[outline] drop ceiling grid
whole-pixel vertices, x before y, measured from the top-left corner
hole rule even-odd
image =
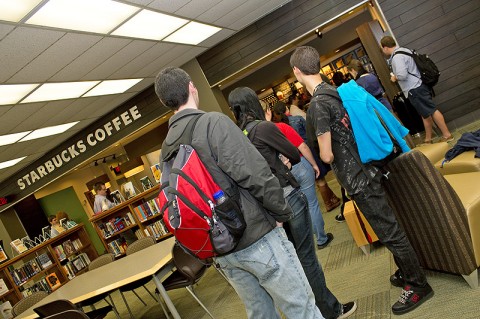
[[[87,34],[67,33],[65,35],[53,44],[13,76],[10,80],[16,83],[39,83],[48,81],[53,76],[77,58],[96,43],[101,40],[101,36]],[[37,29],[37,33],[40,38],[44,30]]]
[[[37,103],[19,104],[12,107],[0,117],[0,135],[15,133],[26,131],[21,129],[21,127],[17,127],[19,123],[24,119],[32,118],[34,115],[46,105],[46,102],[41,102]]]
[[[185,49],[189,46],[178,45],[174,45],[168,51],[163,54],[159,56],[152,62],[136,72],[134,75],[136,77],[147,74],[151,77],[155,77],[162,67],[166,66],[172,60],[176,57],[180,55],[185,53]]]
[[[255,12],[259,5],[259,2],[255,0],[249,0],[247,1],[239,2],[240,4],[236,7],[228,11],[221,15],[217,15],[217,20],[214,21],[215,24],[229,26],[235,25],[237,21],[242,19],[250,13]],[[254,21],[258,17],[251,17],[252,20],[245,23],[249,24]],[[232,29],[237,30],[245,25],[239,25]]]
[[[158,57],[162,57],[165,53],[172,49],[175,45],[167,43],[156,43],[151,47],[144,51],[127,63],[114,73],[110,76],[113,78],[121,78],[144,77],[149,76],[150,72],[147,72],[144,74],[139,73],[138,70],[140,70],[157,59]]]
[[[84,80],[100,80],[97,78],[87,77],[87,74],[91,73],[94,69],[111,57],[111,55],[121,50],[133,41],[130,39],[126,39],[110,37],[103,37],[100,41],[96,43],[86,51],[84,52],[68,65],[61,70],[50,79],[53,81],[57,81],[62,82]]]
[[[210,48],[217,44],[218,43],[226,39],[235,33],[236,31],[230,29],[226,29],[224,28],[199,44],[199,46]]]
[[[204,0],[202,1],[191,1],[186,4],[182,7],[176,11],[174,13],[180,16],[188,17],[192,19],[199,20],[196,18],[210,9],[208,8],[211,8],[215,6],[223,0]],[[203,22],[208,23],[213,23],[210,21],[203,20]]]
[[[112,100],[104,103],[97,103],[99,107],[96,109],[92,110],[91,116],[94,117],[100,117],[108,114],[114,110],[123,102],[131,98],[137,94],[136,92],[131,92],[133,93],[126,93],[114,95]]]
[[[14,27],[13,25],[9,25],[2,23],[0,23],[0,41],[9,33],[14,29]]]
[[[212,24],[216,24],[217,20],[233,11],[245,1],[224,0],[211,7],[200,15],[198,15],[196,19],[203,22],[203,21]],[[239,19],[238,15],[236,18]]]
[[[55,108],[49,112],[51,115],[49,119],[44,123],[44,126],[50,126],[77,121],[81,121],[88,117],[78,117],[79,110],[82,110],[92,105],[96,107],[102,107],[98,105],[98,98],[79,98],[81,99],[70,100],[71,102],[66,107],[60,108]]]
[[[146,7],[165,12],[166,13],[171,13],[173,14],[188,3],[191,1],[189,0],[157,0],[150,2]],[[185,17],[189,18],[188,16]]]
[[[237,18],[232,20],[232,23],[229,27],[235,30],[240,30],[255,22],[260,18],[289,2],[291,0],[271,0],[267,2],[262,2],[260,5],[257,1],[255,8],[254,6],[251,11]],[[216,23],[222,23],[221,20]]]
[[[65,34],[65,32],[54,31],[50,30],[43,30],[40,32],[34,28],[18,27],[0,41],[0,50],[2,57],[0,61],[0,83],[15,83],[8,80],[11,79],[10,78],[48,48]]]
[[[127,45],[112,55],[85,76],[85,78],[95,79],[110,79],[112,74],[113,74],[130,61],[136,58],[138,55],[152,47],[155,43],[152,41],[137,40],[133,40]]]
[[[177,67],[181,66],[200,54],[206,50],[207,50],[207,48],[197,47],[191,47],[189,51],[184,53],[177,56],[166,64],[168,66],[177,66]],[[157,74],[159,71],[161,70],[157,70]]]

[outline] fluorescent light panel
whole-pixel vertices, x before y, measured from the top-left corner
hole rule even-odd
[[[221,28],[216,27],[192,21],[164,39],[164,41],[196,45],[221,30]]]
[[[121,80],[109,80],[103,81],[85,94],[81,97],[87,97],[105,95],[122,93],[129,89],[144,79],[123,79]]]
[[[16,133],[5,135],[0,136],[0,146],[2,146],[12,144],[18,141],[26,135],[30,133],[32,131],[25,131],[27,132]]]
[[[113,35],[124,36],[156,40],[160,40],[177,29],[186,24],[188,20],[175,17],[169,15],[163,14],[148,10],[142,10],[129,20],[122,25],[111,34]]]
[[[102,33],[108,33],[125,20],[139,10],[140,8],[113,1],[107,0],[50,0],[31,17],[25,23],[65,29],[69,29],[89,32]]]
[[[27,14],[43,0],[0,0],[0,20],[2,20],[14,22],[18,22]]]
[[[78,121],[70,123],[47,127],[35,130],[19,141],[21,142],[40,138],[44,137],[58,134],[62,133],[66,131],[78,123],[80,122]]]
[[[0,169],[8,168],[9,167],[13,166],[25,158],[26,156],[19,158],[3,162],[0,162]]]
[[[5,85],[0,85],[0,105],[4,105],[15,104],[19,101],[29,93],[39,86],[39,84],[13,84],[11,85],[7,84]]]
[[[47,83],[42,85],[31,94],[21,101],[21,103],[27,103],[43,101],[59,100],[63,99],[78,98],[93,87],[101,81],[86,81],[84,82],[76,82],[54,83]]]

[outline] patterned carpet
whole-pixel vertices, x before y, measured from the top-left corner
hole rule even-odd
[[[401,289],[390,285],[389,277],[396,269],[391,253],[380,245],[371,246],[371,254],[367,256],[356,246],[346,224],[335,222],[334,217],[340,212],[338,208],[333,211],[323,214],[326,226],[326,231],[334,234],[335,238],[327,248],[317,251],[317,255],[324,269],[329,288],[341,302],[357,301],[358,309],[350,318],[361,319],[379,319],[396,318],[389,309],[399,296]],[[429,319],[433,318],[446,319],[480,319],[480,288],[471,289],[461,276],[427,271],[427,278],[435,293],[434,297],[413,311],[401,316],[402,319]],[[194,290],[216,319],[241,319],[246,318],[244,307],[234,291],[214,269],[210,268]],[[210,318],[185,289],[168,292],[183,319],[205,319]],[[132,293],[125,293],[136,318],[149,319],[165,318],[162,310],[142,288],[137,291],[147,304],[146,308]],[[118,292],[114,292],[113,296],[122,318],[130,318]],[[480,125],[478,122],[453,132],[458,141],[462,133],[479,129]],[[336,193],[340,194],[338,184],[334,178],[328,175],[329,184]],[[150,282],[147,287],[153,291],[155,286]],[[115,319],[114,314],[108,314],[107,319]]]

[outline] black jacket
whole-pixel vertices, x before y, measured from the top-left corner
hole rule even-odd
[[[192,145],[196,150],[200,158],[209,171],[215,181],[227,195],[232,196],[239,192],[242,212],[247,226],[242,238],[234,251],[238,251],[249,246],[269,232],[276,226],[275,221],[284,222],[291,218],[292,212],[285,200],[278,179],[273,176],[265,160],[231,119],[222,113],[210,112],[200,117],[193,132]],[[188,122],[194,116],[205,112],[193,109],[185,109],[172,116],[169,121],[169,129],[165,142],[172,143],[182,135]]]

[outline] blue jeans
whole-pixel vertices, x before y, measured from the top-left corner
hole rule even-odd
[[[298,189],[296,189],[288,195],[286,199],[293,212],[294,216],[285,224],[288,235],[295,247],[297,254],[306,276],[315,296],[315,301],[323,316],[328,319],[333,319],[338,317],[342,312],[342,305],[326,286],[326,282],[323,270],[316,255],[316,250],[313,236],[311,220],[308,211],[308,205],[304,194]]]
[[[321,245],[325,243],[328,239],[324,229],[324,221],[317,198],[315,184],[315,173],[310,163],[303,157],[301,157],[301,161],[292,167],[291,171],[297,181],[300,185],[300,190],[307,197],[309,211],[313,227],[314,234],[316,235],[317,240],[317,244]]]
[[[257,319],[271,319],[280,318],[275,306],[279,308],[287,318],[298,319],[323,318],[319,310],[316,306],[314,296],[291,242],[288,239],[283,228],[277,227],[249,247],[222,257],[217,257],[216,261],[222,268],[245,305],[248,318]]]

